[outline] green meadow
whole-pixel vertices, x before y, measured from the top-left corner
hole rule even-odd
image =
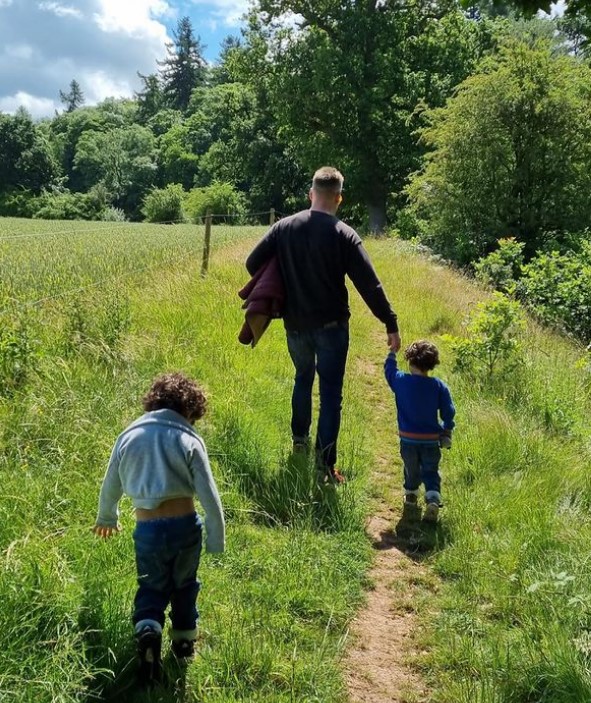
[[[379,496],[398,508],[401,495],[371,478],[377,462],[388,461],[397,484],[401,483],[393,400],[382,376],[386,334],[353,291],[352,347],[345,390],[340,464],[349,481],[339,492],[315,489],[313,467],[290,457],[289,419],[292,372],[280,322],[274,322],[254,351],[236,342],[243,318],[237,291],[246,281],[243,259],[265,228],[213,227],[210,274],[200,277],[203,236],[200,227],[0,220],[0,702],[29,703],[112,701],[302,702],[335,703],[348,700],[341,667],[350,621],[362,605],[373,552],[363,527]],[[438,372],[451,387],[458,410],[454,447],[443,457],[444,507],[439,528],[415,551],[432,577],[416,586],[417,640],[426,654],[417,663],[434,701],[450,703],[570,703],[591,700],[591,519],[590,368],[578,346],[529,322],[522,333],[520,364],[509,374],[480,382],[453,371],[452,354],[442,335],[460,334],[470,309],[489,294],[455,272],[394,240],[368,240],[367,247],[400,319],[403,341],[425,336],[440,344],[443,362]],[[140,400],[156,373],[179,369],[197,378],[209,393],[209,411],[197,428],[205,439],[228,519],[227,553],[202,557],[199,656],[184,672],[167,659],[168,685],[150,694],[135,694],[130,614],[135,585],[131,505],[122,501],[122,534],[104,543],[91,535],[101,480],[115,436],[141,412]]]

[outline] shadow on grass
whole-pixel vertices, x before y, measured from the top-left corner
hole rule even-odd
[[[421,520],[419,507],[417,512],[413,514],[404,513],[393,529],[384,530],[380,532],[380,539],[374,541],[372,546],[377,550],[398,549],[416,562],[420,562],[430,553],[444,548],[448,540],[448,534],[445,524],[440,521],[435,524]]]
[[[229,415],[224,420],[210,454],[216,458],[225,471],[229,481],[254,505],[253,518],[256,523],[272,526],[282,525],[293,526],[304,525],[318,531],[339,532],[363,526],[363,517],[356,497],[350,483],[338,487],[318,484],[313,453],[292,453],[276,462],[270,463],[257,439],[257,433],[245,418]]]
[[[148,685],[138,678],[138,666],[133,641],[128,648],[117,657],[118,665],[112,670],[112,677],[107,680],[103,679],[102,683],[88,698],[88,703],[100,701],[104,703],[190,703],[198,703],[198,699],[187,688],[187,665],[180,662],[170,653],[162,662],[162,673],[160,682]]]

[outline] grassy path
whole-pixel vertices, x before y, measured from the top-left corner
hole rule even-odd
[[[252,241],[243,241],[214,252],[209,278],[200,279],[195,256],[146,278],[144,284],[119,291],[121,310],[128,310],[133,324],[121,344],[109,350],[98,344],[62,345],[71,323],[99,308],[106,326],[119,310],[98,290],[89,305],[60,311],[65,324],[32,330],[45,346],[27,386],[14,397],[0,398],[0,642],[0,700],[7,703],[131,703],[130,667],[133,657],[129,618],[135,579],[131,538],[133,515],[128,503],[123,503],[123,535],[107,544],[96,542],[89,533],[105,463],[115,437],[138,413],[138,401],[156,372],[181,368],[206,385],[211,409],[201,425],[228,518],[228,552],[222,559],[203,558],[199,659],[164,690],[136,700],[196,703],[341,703],[345,700],[456,703],[580,703],[591,700],[590,638],[591,446],[587,424],[591,411],[589,373],[576,365],[582,353],[570,343],[530,325],[525,332],[522,364],[512,375],[488,386],[455,375],[445,342],[439,374],[449,382],[459,409],[454,448],[443,457],[444,507],[442,526],[419,559],[413,552],[416,546],[395,532],[399,519],[401,468],[398,456],[393,400],[380,371],[386,351],[380,325],[353,293],[352,343],[345,392],[340,462],[349,480],[335,498],[314,493],[311,468],[289,459],[289,402],[292,372],[281,323],[274,323],[257,349],[242,348],[235,339],[243,319],[236,292],[245,280],[242,263]],[[400,317],[404,340],[460,333],[467,310],[486,294],[452,272],[391,241],[370,241],[367,247]]]

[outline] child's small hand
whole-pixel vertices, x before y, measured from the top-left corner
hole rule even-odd
[[[118,525],[115,527],[97,524],[92,527],[93,533],[98,536],[106,539],[121,531],[121,527]]]
[[[446,434],[444,433],[440,435],[440,447],[443,449],[451,449],[452,445],[452,439],[450,434]]]

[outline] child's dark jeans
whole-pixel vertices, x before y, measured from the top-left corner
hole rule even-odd
[[[170,615],[174,631],[188,633],[195,631],[198,618],[196,601],[200,586],[197,575],[202,545],[202,524],[199,516],[194,513],[186,516],[145,521],[138,521],[133,535],[135,547],[138,581],[133,622],[137,631],[147,623],[160,631],[165,622],[165,611],[169,603],[171,607]]]
[[[404,464],[404,487],[406,492],[417,495],[422,482],[425,487],[425,498],[427,503],[434,502],[438,504],[441,502],[441,480],[439,472],[439,465],[441,457],[441,450],[438,444],[427,444],[413,443],[401,441],[400,446],[400,451]]]

